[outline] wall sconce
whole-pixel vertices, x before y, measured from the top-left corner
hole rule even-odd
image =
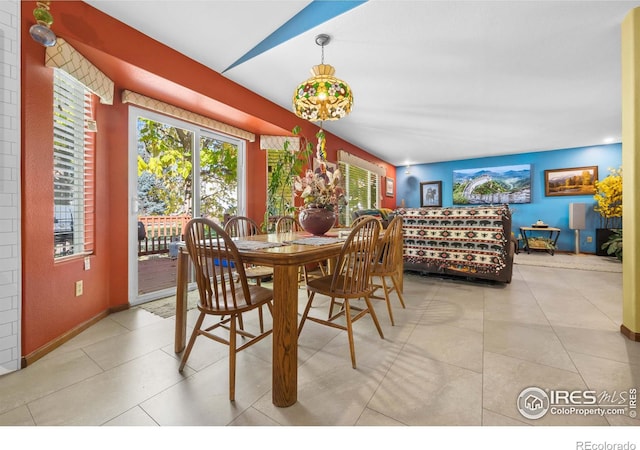
[[[46,47],[51,47],[55,45],[57,39],[55,33],[49,28],[53,22],[53,18],[49,10],[50,1],[39,1],[35,3],[38,6],[34,9],[33,14],[37,22],[37,23],[31,26],[29,32],[33,39],[40,44]]]

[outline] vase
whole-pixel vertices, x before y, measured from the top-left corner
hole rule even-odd
[[[334,211],[324,208],[313,208],[311,207],[301,210],[298,219],[303,229],[309,233],[318,236],[323,235],[334,226],[336,218]]]

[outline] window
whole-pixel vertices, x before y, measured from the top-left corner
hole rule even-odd
[[[85,86],[62,70],[54,69],[54,92],[53,105],[54,139],[53,165],[54,175],[54,258],[93,252],[94,229],[94,135],[86,131],[85,124],[92,120],[92,96]]]
[[[377,208],[378,202],[378,175],[370,171],[349,163],[339,162],[339,168],[341,172],[348,202],[347,206],[342,209],[339,220],[340,224],[349,225],[351,222],[351,213],[356,210],[363,209]]]

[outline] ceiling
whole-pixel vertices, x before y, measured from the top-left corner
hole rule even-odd
[[[310,76],[309,68],[321,61],[321,48],[315,44],[315,35],[326,32],[332,40],[324,49],[324,62],[335,67],[337,77],[349,82],[355,96],[352,114],[338,121],[324,121],[324,129],[396,166],[596,145],[621,141],[620,24],[631,9],[640,6],[640,1],[433,1],[370,0],[332,18],[301,19],[299,13],[314,2],[297,0],[113,1],[86,1],[91,5],[289,110],[295,87]],[[267,50],[231,68],[227,69],[265,39],[285,33],[284,42],[277,45],[266,43]]]

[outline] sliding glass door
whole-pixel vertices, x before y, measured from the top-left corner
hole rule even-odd
[[[182,238],[183,227],[191,217],[205,216],[219,223],[223,223],[225,215],[235,215],[244,212],[243,190],[244,183],[243,170],[244,142],[183,121],[131,107],[130,112],[130,183],[129,188],[131,201],[130,216],[129,262],[129,295],[130,303],[137,304],[175,294],[177,254],[178,243]]]

